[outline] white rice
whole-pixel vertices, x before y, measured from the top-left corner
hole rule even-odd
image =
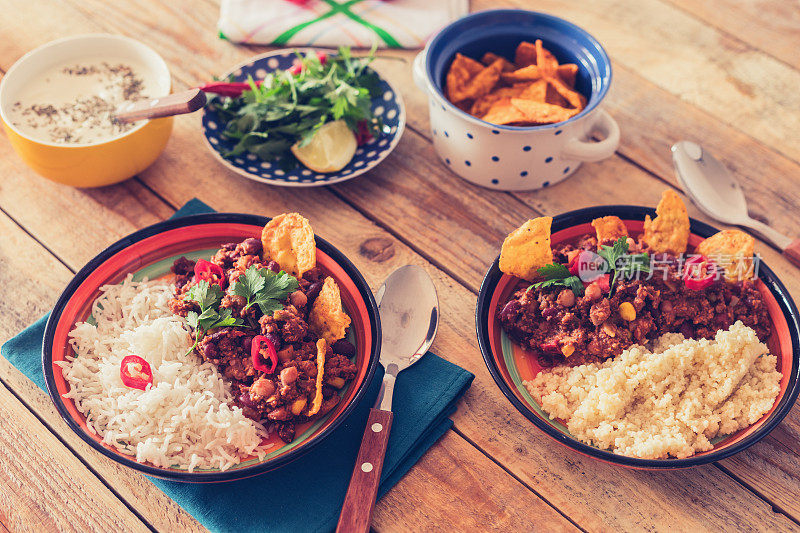
[[[261,443],[267,432],[263,426],[244,416],[240,408],[229,406],[230,391],[216,367],[193,354],[186,355],[193,342],[183,321],[168,310],[168,301],[173,295],[172,286],[161,282],[134,282],[130,274],[122,284],[101,287],[101,295],[93,305],[92,314],[98,325],[79,322],[70,333],[70,342],[77,355],[59,363],[71,390],[63,397],[73,400],[78,410],[86,416],[88,428],[102,437],[103,441],[132,456],[139,462],[192,471],[196,469],[227,469],[239,463],[242,457],[253,455],[263,458],[266,452]],[[133,353],[147,360],[153,372],[153,383],[144,391],[125,386],[120,377],[120,365],[123,358]]]

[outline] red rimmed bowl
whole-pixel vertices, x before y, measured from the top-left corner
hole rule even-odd
[[[542,368],[536,357],[512,342],[501,328],[497,315],[498,306],[502,305],[514,290],[519,280],[499,271],[499,258],[494,261],[484,279],[479,294],[476,313],[476,325],[479,343],[484,360],[497,385],[514,406],[535,425],[557,441],[583,454],[608,462],[634,468],[649,469],[669,469],[691,467],[723,459],[747,448],[766,436],[786,415],[794,404],[800,390],[799,374],[800,350],[800,327],[797,308],[787,290],[770,268],[762,261],[759,266],[757,285],[767,305],[773,329],[767,346],[778,359],[778,369],[782,374],[780,385],[781,391],[771,410],[754,424],[733,434],[715,439],[714,449],[681,459],[646,459],[624,456],[586,444],[572,436],[559,420],[550,419],[528,392],[523,383],[538,374]],[[551,243],[557,244],[594,231],[590,223],[595,218],[612,215],[620,217],[632,235],[642,234],[644,215],[655,216],[655,209],[634,206],[601,206],[572,211],[553,218]],[[694,247],[703,239],[717,232],[716,228],[696,220],[691,220],[690,247]]]
[[[322,238],[316,237],[318,266],[339,284],[344,306],[352,320],[350,336],[356,347],[356,362],[358,373],[342,392],[342,399],[334,410],[322,418],[297,427],[297,436],[292,443],[284,444],[273,431],[266,441],[272,445],[263,461],[252,456],[224,471],[213,469],[192,472],[137,462],[133,457],[123,454],[88,430],[83,416],[71,400],[61,397],[69,388],[56,361],[63,361],[72,350],[68,342],[68,334],[76,322],[83,321],[90,317],[92,304],[99,295],[100,286],[121,282],[128,273],[133,273],[135,281],[145,277],[153,279],[168,273],[174,259],[183,255],[193,259],[210,257],[223,243],[241,241],[249,237],[260,237],[262,228],[271,219],[255,215],[216,213],[191,216],[162,222],[136,232],[112,245],[93,259],[77,273],[57,301],[46,326],[43,345],[42,360],[47,388],[57,409],[70,427],[84,440],[101,453],[122,464],[150,475],[175,481],[192,482],[228,481],[253,476],[279,467],[299,457],[321,443],[345,420],[365,394],[378,364],[381,340],[379,313],[369,286],[357,269],[343,254]]]

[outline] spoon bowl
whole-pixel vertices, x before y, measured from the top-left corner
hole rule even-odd
[[[679,182],[686,193],[702,212],[708,216],[727,224],[743,226],[751,229],[782,250],[793,263],[798,264],[800,257],[794,249],[800,246],[798,242],[757,220],[750,217],[744,192],[740,184],[724,165],[710,153],[699,145],[690,141],[680,141],[672,146],[673,162]]]

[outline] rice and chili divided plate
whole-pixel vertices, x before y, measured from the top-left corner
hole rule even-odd
[[[261,235],[262,228],[271,219],[261,216],[226,213],[217,213],[191,216],[159,223],[136,232],[112,245],[93,259],[76,274],[56,303],[45,330],[42,356],[46,385],[57,409],[70,427],[84,440],[101,453],[120,463],[150,475],[177,481],[201,482],[224,481],[248,477],[277,468],[299,457],[319,444],[351,413],[365,393],[378,365],[381,337],[378,311],[370,288],[355,266],[339,251],[325,240],[317,236],[317,265],[339,285],[344,309],[352,319],[351,338],[356,347],[355,363],[357,368],[356,376],[342,391],[342,398],[332,411],[320,419],[311,421],[299,426],[294,440],[286,445],[273,431],[265,444],[273,445],[263,459],[248,457],[225,471],[213,469],[189,471],[175,468],[163,468],[139,462],[102,441],[100,437],[88,429],[85,418],[71,400],[61,397],[69,388],[58,363],[73,353],[67,336],[75,324],[90,318],[92,306],[104,285],[120,283],[131,272],[136,280],[144,278],[154,279],[168,274],[175,259],[182,256],[192,259],[209,257],[223,244]]]
[[[800,358],[800,327],[797,308],[785,287],[770,268],[762,261],[759,266],[757,288],[762,295],[768,310],[772,331],[767,344],[771,353],[777,357],[777,369],[782,375],[779,395],[771,409],[753,425],[715,440],[713,449],[684,458],[648,459],[624,456],[589,445],[572,436],[562,422],[549,417],[526,389],[524,382],[532,379],[543,369],[537,358],[512,341],[501,327],[497,318],[498,306],[505,302],[518,285],[519,279],[499,271],[499,257],[491,266],[483,280],[477,304],[476,325],[480,348],[485,362],[493,378],[503,393],[515,407],[535,425],[557,441],[583,454],[608,462],[634,468],[653,469],[680,468],[701,465],[728,457],[751,446],[767,435],[786,415],[794,404],[800,390],[798,378]],[[600,206],[572,211],[554,217],[552,223],[552,245],[568,242],[588,233],[595,233],[590,221],[600,217],[612,215],[622,218],[631,235],[642,234],[645,215],[655,216],[655,209],[635,206]],[[691,219],[689,246],[693,247],[717,232],[711,225]]]

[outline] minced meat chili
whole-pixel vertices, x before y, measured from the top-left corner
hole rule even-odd
[[[294,439],[296,424],[320,417],[335,407],[339,400],[337,390],[354,377],[357,369],[351,359],[355,354],[355,347],[346,340],[339,340],[328,348],[324,368],[323,403],[318,413],[310,417],[304,415],[314,396],[317,371],[317,338],[309,331],[308,316],[312,305],[322,287],[325,275],[317,268],[313,268],[298,279],[299,289],[293,292],[282,302],[283,308],[274,312],[271,316],[263,315],[256,304],[243,311],[246,303],[243,297],[226,292],[220,304],[220,308],[230,308],[234,317],[243,318],[255,327],[225,327],[210,331],[197,345],[196,353],[216,366],[230,383],[234,403],[249,418],[273,425],[281,439],[288,443]],[[261,259],[262,245],[259,239],[249,238],[240,243],[223,244],[210,261],[222,268],[228,289],[252,264],[278,272],[282,269],[277,262]],[[191,311],[199,311],[197,303],[183,298],[194,283],[194,262],[182,256],[175,261],[172,270],[175,275],[176,296],[168,303],[172,312],[184,318]],[[267,337],[277,351],[278,363],[273,372],[265,372],[254,369],[251,354],[253,339],[259,335]]]
[[[514,341],[535,354],[544,366],[563,364],[575,365],[601,361],[618,355],[633,344],[642,344],[668,332],[678,332],[689,338],[713,338],[718,330],[727,328],[738,320],[753,329],[763,342],[770,336],[768,313],[761,294],[750,281],[731,283],[719,278],[702,290],[693,290],[687,287],[679,272],[680,262],[669,254],[656,254],[652,262],[658,266],[649,280],[647,273],[636,279],[618,280],[611,297],[597,287],[587,286],[583,296],[577,298],[571,290],[560,287],[541,288],[531,287],[529,282],[522,282],[498,313],[502,327]],[[554,248],[554,261],[567,265],[579,250],[597,251],[597,239],[587,234],[574,244],[563,244]],[[631,303],[635,312],[633,320],[625,320],[620,313],[620,304]],[[629,239],[631,253],[646,251],[646,247]]]

